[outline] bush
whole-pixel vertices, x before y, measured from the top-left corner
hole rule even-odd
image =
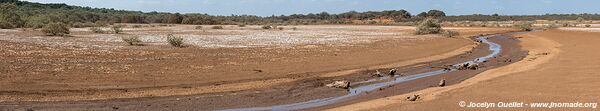
[[[237,26],[239,27],[245,27],[247,25],[241,24],[239,25]]]
[[[223,29],[223,26],[213,26],[212,29]]]
[[[62,36],[68,34],[70,34],[69,28],[64,24],[59,22],[57,23],[50,23],[44,26],[41,30],[43,32],[47,34],[49,34],[53,36],[57,36],[55,35]]]
[[[140,43],[143,42],[138,38],[140,37],[134,36],[132,37],[123,37],[122,40],[130,45],[139,45],[137,46],[144,45]]]
[[[520,21],[516,22],[512,25],[515,27],[520,29],[521,30],[526,31],[530,31],[531,29],[531,27],[533,23],[528,21]]]
[[[283,27],[278,27],[279,30],[283,30],[285,28]]]
[[[446,30],[443,34],[444,36],[449,37],[454,37],[460,35],[459,32],[450,30]]]
[[[591,25],[590,24],[586,24],[585,27],[591,27]]]
[[[122,32],[123,30],[122,31],[122,26],[118,25],[114,25],[113,24],[112,29],[115,34],[118,34]]]
[[[293,27],[292,30],[297,30],[297,27]]]
[[[442,32],[443,31],[441,27],[440,21],[436,19],[430,18],[428,18],[424,20],[419,24],[418,24],[416,28],[416,32],[415,33],[420,35],[423,34],[437,34]]]
[[[175,37],[174,35],[170,34],[168,35],[167,36],[167,42],[171,45],[175,47],[180,47],[180,48],[184,46],[184,39],[180,37]]]
[[[105,33],[105,31],[99,28],[95,27],[92,27],[88,29],[94,33]]]
[[[196,26],[195,29],[202,29],[204,27],[200,26]]]

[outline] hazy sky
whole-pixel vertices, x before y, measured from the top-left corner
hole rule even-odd
[[[121,9],[149,12],[150,11],[188,13],[207,13],[213,15],[228,15],[235,14],[239,15],[243,14],[265,16],[286,14],[284,15],[301,13],[302,14],[324,12],[337,13],[351,11],[370,11],[393,10],[405,9],[415,15],[421,12],[433,9],[443,10],[447,15],[484,14],[490,14],[497,13],[503,15],[516,15],[535,14],[558,13],[600,13],[600,0],[25,0],[27,1],[47,3],[65,3],[71,5]]]

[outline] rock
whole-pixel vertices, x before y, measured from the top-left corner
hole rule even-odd
[[[478,64],[469,64],[467,67],[468,69],[472,70],[476,70],[480,67],[479,66]]]
[[[396,75],[397,70],[395,69],[391,69],[389,72],[390,75],[392,76]]]
[[[443,87],[446,85],[446,81],[447,80],[443,79],[439,81],[441,82],[438,83],[438,86]]]
[[[477,70],[479,67],[479,65],[474,63],[473,64],[467,63],[463,64],[458,66],[460,67],[457,69],[462,70]]]
[[[466,70],[469,64],[470,63],[467,63],[459,65],[458,69],[461,70]]]
[[[335,81],[332,83],[325,85],[328,87],[341,88],[345,89],[349,89],[350,87],[350,82],[343,80],[339,81]]]
[[[407,101],[415,101],[420,98],[419,95],[415,95],[407,97]]]

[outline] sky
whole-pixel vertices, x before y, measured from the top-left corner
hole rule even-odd
[[[414,15],[419,13],[433,9],[442,10],[448,15],[492,14],[496,13],[502,15],[537,15],[551,13],[557,13],[561,14],[572,13],[600,13],[600,0],[25,0],[25,1],[45,3],[65,3],[70,5],[85,6],[100,8],[109,8],[148,12],[152,11],[165,12],[190,13],[206,13],[212,15],[257,15],[261,16],[316,13],[322,12],[339,13],[350,11],[372,11],[395,10],[405,9]]]

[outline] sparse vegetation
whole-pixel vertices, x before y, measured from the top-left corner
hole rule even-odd
[[[426,18],[428,19],[424,19],[416,28],[416,32],[415,33],[420,35],[423,34],[437,34],[442,32],[443,31],[441,27],[440,21],[436,19],[430,18]]]
[[[590,24],[586,24],[585,27],[591,27],[591,25]]]
[[[278,27],[279,30],[284,30],[284,27]]]
[[[195,29],[202,29],[204,27],[202,26],[195,26]]]
[[[184,39],[180,37],[177,37],[172,34],[168,34],[167,37],[167,41],[171,46],[178,47],[184,47]]]
[[[246,27],[246,25],[244,24],[239,24],[238,27]]]
[[[141,40],[140,40],[138,36],[134,36],[130,37],[123,37],[122,40],[130,45],[134,46],[132,45],[134,45],[138,46],[143,45]]]
[[[68,34],[70,34],[70,31],[66,24],[60,23],[50,23],[48,24],[41,29],[41,31],[47,34],[54,36],[62,36]]]
[[[224,27],[222,26],[213,26],[212,29],[224,29]]]
[[[459,32],[450,30],[445,30],[443,34],[444,36],[449,37],[454,37],[460,35]]]
[[[438,10],[431,10],[413,15],[405,10],[368,11],[364,12],[351,11],[337,14],[331,14],[326,12],[305,14],[298,14],[264,17],[249,15],[215,16],[203,14],[193,14],[163,13],[153,12],[141,13],[137,11],[130,11],[100,8],[92,8],[76,6],[72,6],[64,4],[50,4],[36,3],[18,0],[8,0],[2,2],[0,6],[0,28],[19,28],[23,27],[30,28],[40,28],[51,22],[61,22],[73,27],[86,27],[94,22],[96,26],[107,26],[116,23],[153,23],[166,24],[160,26],[170,26],[168,24],[218,25],[247,24],[277,24],[284,25],[288,24],[297,25],[322,24],[366,24],[370,23],[379,24],[410,25],[414,22],[429,18],[437,18],[444,21],[498,21],[533,20],[576,20],[582,23],[585,19],[592,20],[600,20],[600,14],[557,14],[535,15],[522,15],[518,16],[491,14],[489,15],[478,14],[454,16],[446,16],[445,12]],[[382,17],[392,22],[368,21],[375,19],[381,19]],[[492,26],[489,24],[476,25],[477,26]]]

